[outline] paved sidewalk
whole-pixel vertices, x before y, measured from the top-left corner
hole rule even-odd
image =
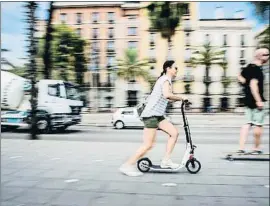
[[[235,145],[199,145],[195,153],[202,165],[201,171],[195,175],[189,174],[186,169],[176,174],[158,174],[148,173],[141,177],[128,177],[118,173],[118,168],[129,155],[138,148],[139,143],[85,142],[42,140],[35,141],[25,140],[9,140],[3,139],[1,147],[1,157],[2,161],[1,176],[1,206],[100,206],[147,206],[151,205],[156,206],[202,205],[223,206],[269,206],[269,162],[231,162],[221,159],[226,152],[235,150]],[[164,151],[165,144],[157,144],[148,156],[158,163]],[[179,162],[184,150],[184,144],[176,148],[172,159]],[[265,150],[269,150],[269,146],[264,144]],[[165,185],[168,183],[174,183],[171,187]]]

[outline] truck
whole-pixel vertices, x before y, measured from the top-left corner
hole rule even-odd
[[[49,133],[55,130],[62,131],[69,127],[69,126],[79,124],[81,121],[81,110],[83,106],[78,86],[72,83],[61,80],[41,79],[34,85],[37,92],[37,108],[36,112],[37,116],[37,128],[40,133]],[[22,127],[31,129],[31,106],[30,101],[31,97],[30,93],[31,89],[31,84],[30,80],[14,74],[10,72],[1,70],[1,129],[8,130]]]

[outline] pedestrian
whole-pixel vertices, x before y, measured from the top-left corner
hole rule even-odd
[[[124,174],[128,176],[139,176],[144,174],[138,170],[136,166],[137,161],[142,157],[152,148],[156,138],[157,129],[159,128],[163,131],[169,135],[169,137],[164,158],[162,159],[160,167],[165,168],[170,168],[174,169],[179,167],[180,165],[172,162],[171,158],[171,154],[177,141],[178,137],[178,131],[176,127],[169,121],[164,117],[167,105],[169,101],[179,101],[187,99],[183,96],[172,94],[172,79],[176,77],[178,69],[174,61],[170,60],[171,61],[166,61],[163,65],[163,70],[160,76],[156,82],[150,95],[147,102],[145,107],[141,114],[141,117],[144,124],[143,139],[143,143],[138,149],[134,155],[129,158],[127,162],[120,167],[120,171]]]
[[[260,145],[261,137],[263,129],[264,120],[266,113],[266,109],[264,103],[266,101],[263,95],[264,91],[264,77],[262,69],[262,65],[266,64],[269,59],[269,48],[260,48],[255,51],[254,61],[245,68],[241,72],[238,77],[239,82],[243,85],[245,97],[244,98],[245,110],[246,122],[242,127],[240,133],[240,139],[239,141],[240,147],[237,153],[246,153],[245,148],[245,143],[249,133],[250,128],[254,125],[254,135],[255,145],[252,152],[249,154],[261,154]]]

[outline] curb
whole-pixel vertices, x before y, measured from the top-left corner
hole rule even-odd
[[[223,125],[194,125],[190,127],[195,128],[210,128],[208,127],[215,128],[239,128],[240,130],[241,126],[233,126],[227,125],[229,126]],[[99,124],[90,123],[86,124],[79,124],[75,126],[88,126],[103,127],[109,127],[113,128],[114,127],[110,124]],[[264,125],[264,128],[269,128],[269,125]],[[173,124],[179,126],[183,124]]]

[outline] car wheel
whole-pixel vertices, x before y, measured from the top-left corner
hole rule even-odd
[[[118,129],[123,129],[124,127],[124,123],[121,121],[117,121],[115,124],[115,128]]]
[[[50,121],[46,118],[40,118],[39,120],[38,118],[37,125],[37,130],[40,132],[38,133],[49,134],[51,131]]]

